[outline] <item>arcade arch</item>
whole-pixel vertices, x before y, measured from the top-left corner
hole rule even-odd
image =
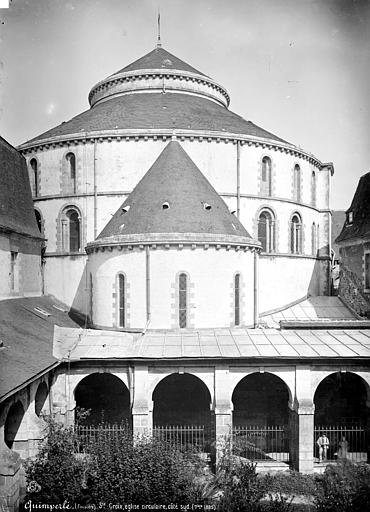
[[[15,448],[14,444],[15,444],[17,434],[20,428],[25,412],[24,408],[20,400],[10,406],[6,419],[4,429],[4,439],[6,444],[10,449]]]

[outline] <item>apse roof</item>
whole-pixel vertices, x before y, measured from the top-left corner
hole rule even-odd
[[[111,76],[132,71],[154,69],[166,69],[184,71],[190,72],[205,76],[205,75],[166,50],[161,47],[156,47],[156,48],[127,66],[121,69],[112,75]]]
[[[32,139],[27,143],[34,143],[55,137],[65,137],[72,134],[121,130],[186,130],[237,134],[261,138],[286,143],[286,141],[248,121],[217,103],[205,98],[181,93],[141,93],[139,94],[129,94],[113,97],[97,104],[92,108]]]
[[[345,222],[341,232],[335,241],[338,243],[347,240],[359,238],[359,239],[370,238],[370,171],[360,178],[357,188],[350,207],[347,212],[353,212],[353,222],[349,223]]]
[[[0,137],[0,228],[23,234],[29,236],[41,238],[41,234],[38,228],[34,212],[33,204],[26,162],[23,156],[13,147],[6,141]]]
[[[192,233],[220,234],[251,238],[235,215],[230,212],[228,207],[182,147],[179,142],[173,140],[167,145],[154,163],[111,219],[97,238],[99,240],[122,235],[164,233]]]

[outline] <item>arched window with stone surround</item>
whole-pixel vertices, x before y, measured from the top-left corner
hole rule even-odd
[[[301,171],[300,167],[297,163],[294,167],[293,176],[293,200],[297,202],[301,202]]]
[[[262,245],[262,251],[268,253],[275,251],[275,219],[273,213],[267,209],[263,209],[259,215],[258,222],[258,239]]]
[[[117,309],[118,321],[118,327],[122,328],[126,326],[126,278],[123,273],[119,273],[117,277],[117,289],[118,299],[117,303],[118,311]]]
[[[312,206],[316,206],[316,204],[317,196],[316,198],[317,192],[316,175],[315,171],[312,171],[311,178],[311,202]]]
[[[186,328],[188,324],[188,277],[186,273],[183,272],[179,274],[178,281],[178,302],[179,324],[179,328]]]
[[[77,188],[76,167],[76,158],[74,154],[75,153],[69,152],[66,156],[67,168],[66,177],[68,185],[68,188],[70,192],[75,193],[77,192]]]
[[[298,254],[302,253],[302,223],[300,215],[298,213],[294,213],[291,219],[290,226],[290,252],[293,254]]]
[[[64,209],[61,216],[61,232],[62,252],[80,252],[82,247],[81,234],[81,215],[78,209],[74,206],[69,206]]]
[[[272,163],[270,158],[266,156],[262,158],[261,180],[261,195],[267,196],[271,196],[272,194]]]
[[[32,192],[35,197],[38,197],[39,193],[39,181],[38,168],[38,164],[37,159],[33,158],[30,160],[31,174]]]
[[[240,276],[241,278],[240,273],[236,273],[234,277],[234,322],[235,326],[239,326],[240,324],[240,280],[241,282]]]

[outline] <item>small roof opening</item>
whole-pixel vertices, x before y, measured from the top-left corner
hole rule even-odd
[[[129,211],[130,207],[130,205],[127,205],[122,207],[122,211],[123,213],[127,213]]]
[[[211,205],[207,203],[203,203],[203,207],[205,211],[206,210],[208,211],[212,209],[212,206]]]
[[[125,224],[121,224],[120,227],[121,232],[124,228]]]
[[[162,203],[162,209],[165,210],[170,208],[170,206],[169,202],[165,201],[167,202]]]

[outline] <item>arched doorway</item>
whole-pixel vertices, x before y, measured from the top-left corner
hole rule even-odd
[[[367,403],[367,387],[362,378],[351,372],[337,372],[328,376],[319,384],[314,395],[315,413],[314,442],[314,453],[317,461],[323,458],[328,460],[347,459],[358,462],[367,460],[368,442],[368,435],[367,428],[369,417]],[[324,452],[319,445],[322,443],[323,435],[328,440],[324,443],[328,445]]]
[[[48,397],[48,390],[47,386],[45,382],[41,382],[43,383],[40,383],[37,389],[35,397],[35,413],[39,418],[45,408],[47,404],[46,402]]]
[[[81,422],[86,425],[97,425],[103,423],[114,424],[131,423],[130,400],[129,391],[124,383],[117,377],[109,373],[93,373],[82,380],[75,389],[76,413],[77,415],[81,409],[90,411],[88,416]]]
[[[4,439],[6,444],[8,448],[17,450],[17,444],[16,437],[21,425],[23,419],[24,413],[24,409],[22,403],[18,401],[12,405],[9,410],[6,418],[4,432]]]
[[[172,374],[161,381],[156,387],[153,393],[153,428],[155,435],[168,442],[179,444],[183,447],[189,445],[196,445],[200,450],[210,451],[210,446],[212,434],[211,407],[211,398],[209,390],[199,378],[189,374]]]
[[[234,449],[236,453],[250,460],[272,460],[283,462],[289,462],[289,432],[288,428],[289,418],[289,392],[285,383],[277,376],[267,373],[254,373],[243,378],[235,388],[232,396],[233,408],[233,433]]]

